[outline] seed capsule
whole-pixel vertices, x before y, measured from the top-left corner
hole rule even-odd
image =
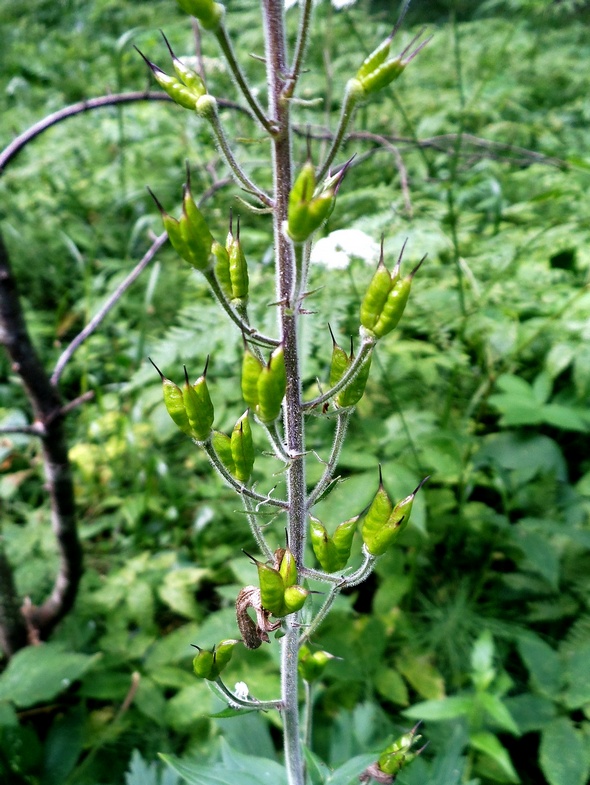
[[[268,364],[262,367],[257,382],[257,391],[258,403],[255,411],[262,423],[269,424],[275,421],[280,414],[282,403],[286,389],[286,374],[283,345],[280,345],[272,352]]]
[[[322,568],[329,573],[337,572],[345,568],[350,557],[352,542],[358,520],[358,516],[339,525],[331,538],[323,524],[315,518],[310,518],[310,537],[314,553]]]
[[[162,383],[163,395],[165,406],[171,418],[182,432],[192,437],[193,433],[186,410],[182,390],[174,383],[170,379],[166,378],[150,358],[150,361],[160,376]]]
[[[195,71],[183,63],[174,53],[167,38],[162,31],[162,35],[171,57],[174,69],[179,79],[192,93],[197,99],[206,93],[206,88],[202,79]]]
[[[249,408],[255,411],[258,404],[258,388],[257,386],[259,377],[264,366],[256,356],[245,346],[242,365],[241,386],[243,398]]]
[[[360,309],[360,321],[363,327],[371,331],[378,321],[386,301],[392,285],[392,281],[391,276],[384,263],[383,244],[383,237],[382,237],[379,263],[362,301]]]
[[[214,409],[207,386],[206,375],[209,357],[203,373],[192,386],[188,378],[188,373],[185,366],[185,383],[183,393],[183,397],[186,411],[194,437],[199,441],[204,441],[209,437],[214,418]]]
[[[224,6],[212,0],[177,0],[178,4],[183,11],[190,15],[196,17],[203,27],[208,30],[214,30],[218,28],[223,18],[225,11]]]
[[[327,664],[334,656],[327,652],[321,650],[312,652],[308,646],[304,645],[300,647],[298,658],[298,670],[300,677],[310,684],[320,678]]]
[[[285,587],[296,585],[298,578],[297,566],[295,558],[289,548],[278,548],[274,554],[275,565],[278,569],[283,581]]]
[[[249,289],[249,279],[247,262],[240,242],[239,219],[238,220],[237,233],[235,238],[229,231],[232,238],[226,247],[229,258],[229,270],[232,298],[237,299],[243,299],[247,298]]]
[[[212,651],[201,649],[193,644],[199,651],[193,660],[193,669],[195,674],[200,678],[204,678],[208,680],[215,681],[219,676],[221,672],[230,661],[235,645],[240,641],[233,639],[222,640]]]
[[[220,461],[230,474],[235,475],[235,465],[232,452],[231,437],[219,431],[214,431],[212,437],[212,445]]]
[[[295,180],[289,198],[287,224],[287,232],[293,241],[300,243],[305,242],[329,217],[334,207],[336,194],[351,161],[344,165],[336,175],[330,176],[324,181],[320,191],[316,194],[316,183],[315,170],[309,157]]]
[[[231,439],[231,448],[232,456],[235,468],[234,476],[243,484],[247,483],[251,475],[254,463],[254,450],[252,437],[252,433],[247,410],[237,421],[232,432]]]
[[[215,276],[220,287],[228,299],[232,299],[233,296],[229,268],[229,255],[225,247],[216,241],[214,241],[211,250],[215,260]]]

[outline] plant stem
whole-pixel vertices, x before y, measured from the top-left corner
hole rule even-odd
[[[272,139],[274,204],[273,222],[275,251],[277,300],[281,303],[279,310],[280,333],[284,351],[287,384],[283,411],[285,442],[291,462],[287,470],[288,518],[288,531],[289,545],[298,565],[303,565],[306,523],[306,500],[303,414],[301,404],[301,384],[297,328],[298,304],[293,299],[296,271],[292,245],[281,229],[287,218],[288,199],[291,187],[291,133],[289,101],[282,96],[286,85],[287,65],[283,0],[263,0],[265,34],[267,79],[269,99],[269,115],[277,130]],[[289,785],[304,785],[305,778],[299,726],[298,687],[298,640],[297,613],[286,617],[286,635],[282,638],[281,677],[285,765]]]
[[[274,129],[250,90],[236,58],[226,29],[223,22],[215,32],[219,44],[225,56],[226,60],[239,87],[242,94],[258,120],[268,133],[272,135]]]

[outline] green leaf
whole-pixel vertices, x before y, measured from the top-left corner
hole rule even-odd
[[[555,718],[557,710],[554,702],[548,698],[527,693],[510,698],[506,698],[504,702],[508,710],[518,726],[520,733],[525,734],[535,730],[539,730],[549,723]]]
[[[414,719],[419,719],[437,721],[451,719],[463,716],[468,716],[472,710],[475,700],[474,696],[454,696],[445,698],[441,700],[433,700],[421,702],[402,712],[404,716]]]
[[[84,731],[85,713],[81,706],[63,716],[58,716],[53,722],[46,738],[43,751],[44,757],[44,770],[43,785],[62,785],[74,767],[82,751],[84,739]]]
[[[325,781],[325,785],[358,785],[359,775],[370,765],[376,762],[378,754],[366,754],[354,757],[332,772]]]
[[[565,680],[568,685],[563,696],[566,706],[570,709],[575,709],[580,708],[590,703],[590,642],[587,642],[568,653],[565,659]]]
[[[550,785],[582,785],[587,781],[590,765],[586,755],[581,737],[576,731],[568,718],[562,716],[542,730],[539,758],[541,768]]]
[[[559,404],[552,403],[544,405],[540,411],[544,422],[557,428],[574,431],[585,432],[589,431],[589,426],[577,409]]]
[[[519,783],[520,779],[512,764],[509,754],[498,739],[492,733],[486,732],[480,732],[471,735],[469,740],[470,746],[489,758],[494,762],[498,770],[500,777],[495,781],[510,783]]]
[[[383,668],[376,673],[375,680],[375,686],[380,695],[392,703],[403,706],[407,706],[409,702],[408,692],[405,683],[399,673],[395,670],[391,668]]]
[[[558,654],[547,644],[536,636],[528,635],[518,640],[518,648],[520,655],[530,674],[531,681],[539,694],[554,698],[558,695],[562,687],[563,667]]]
[[[396,668],[417,692],[421,697],[435,701],[443,699],[445,695],[445,689],[444,678],[433,664],[428,654],[416,655],[406,651],[396,658]]]
[[[224,759],[224,763],[204,763],[202,758],[189,758],[181,759],[173,756],[160,754],[160,758],[191,785],[253,785],[287,785],[286,771],[281,765],[271,759],[245,755],[232,750],[222,739],[222,752]]]
[[[478,699],[487,713],[502,730],[506,730],[515,735],[520,735],[519,728],[502,700],[499,696],[487,692],[479,695]]]
[[[101,655],[84,655],[66,651],[61,644],[54,643],[46,643],[36,646],[29,646],[16,653],[10,660],[6,669],[0,676],[0,700],[9,700],[19,708],[24,708],[48,701],[69,688],[73,682],[81,678],[97,661]]]

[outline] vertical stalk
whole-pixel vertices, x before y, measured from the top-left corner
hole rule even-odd
[[[292,245],[281,229],[287,219],[288,201],[292,178],[291,167],[291,136],[289,100],[285,94],[288,87],[288,69],[284,22],[284,0],[263,0],[266,42],[266,62],[270,120],[276,130],[272,139],[274,202],[273,224],[275,253],[277,299],[279,303],[279,328],[284,349],[287,384],[283,411],[284,415],[285,442],[290,461],[287,476],[289,545],[299,566],[302,566],[305,540],[306,500],[303,414],[301,404],[301,384],[297,327],[299,305],[296,290],[296,263]],[[304,785],[304,766],[300,739],[297,671],[298,647],[297,615],[287,616],[287,632],[282,641],[281,670],[285,763],[289,785]]]

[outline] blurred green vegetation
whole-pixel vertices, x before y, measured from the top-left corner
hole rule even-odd
[[[419,718],[430,747],[398,780],[403,785],[523,783],[527,785],[585,785],[590,769],[590,324],[588,191],[590,176],[588,4],[534,0],[449,3],[417,3],[399,39],[405,44],[423,21],[435,36],[395,88],[360,111],[355,128],[374,135],[349,139],[344,154],[358,153],[324,233],[356,228],[377,242],[382,233],[390,265],[407,237],[406,269],[426,253],[402,327],[378,347],[368,390],[353,419],[339,470],[344,481],[317,511],[329,528],[363,508],[377,487],[379,462],[390,494],[403,497],[430,473],[401,544],[381,559],[372,580],[342,596],[314,642],[336,655],[315,695],[314,749],[332,768],[379,746]],[[235,633],[233,602],[241,586],[254,581],[254,569],[239,551],[255,548],[235,498],[210,471],[207,461],[168,420],[148,354],[170,378],[180,380],[183,362],[197,376],[210,353],[209,380],[216,408],[216,427],[227,430],[244,408],[238,393],[239,343],[210,300],[205,285],[166,248],[71,362],[62,381],[66,399],[94,389],[97,398],[68,419],[86,567],[78,603],[44,650],[24,650],[0,676],[0,773],[14,783],[175,783],[174,773],[161,773],[155,753],[216,758],[220,736],[237,751],[276,758],[278,718],[210,719],[222,707],[191,673],[192,642],[208,645]],[[49,367],[146,250],[161,223],[144,186],[149,185],[170,212],[178,210],[186,158],[191,164],[196,195],[228,175],[202,124],[172,104],[140,103],[81,115],[46,131],[13,160],[0,179],[0,217],[33,334]],[[86,97],[145,88],[149,79],[133,44],[166,69],[168,61],[160,27],[181,57],[195,53],[190,23],[172,1],[62,0],[5,1],[0,9],[0,147],[48,113]],[[319,3],[301,93],[295,154],[303,162],[309,126],[315,160],[322,156],[321,130],[334,125],[343,86],[362,58],[392,29],[388,3],[360,2],[341,12]],[[43,599],[57,569],[37,444],[23,436],[0,439],[2,538],[21,596]],[[358,330],[358,304],[372,268],[354,257],[344,271],[314,266],[305,332],[307,396],[327,376],[331,347],[328,320],[342,344]],[[267,218],[242,212],[242,236],[258,301],[257,319],[273,330],[271,247]],[[230,2],[227,21],[251,81],[264,94],[262,66],[248,53],[262,53],[257,3]],[[262,699],[276,697],[277,647],[235,655],[227,674]],[[254,125],[226,109],[222,116],[249,173],[268,181],[267,146]],[[29,415],[15,376],[0,358],[0,423],[26,422]],[[232,100],[237,96],[212,39],[201,40],[209,92]],[[219,188],[206,210],[217,237],[224,237],[229,206],[240,209],[235,185]],[[330,421],[311,417],[307,446],[324,457],[332,435]],[[261,452],[255,468],[257,481],[275,484],[280,466]],[[119,710],[136,678],[140,681],[131,706]],[[310,483],[322,472],[320,462],[310,465]],[[278,542],[284,524],[273,520]]]

